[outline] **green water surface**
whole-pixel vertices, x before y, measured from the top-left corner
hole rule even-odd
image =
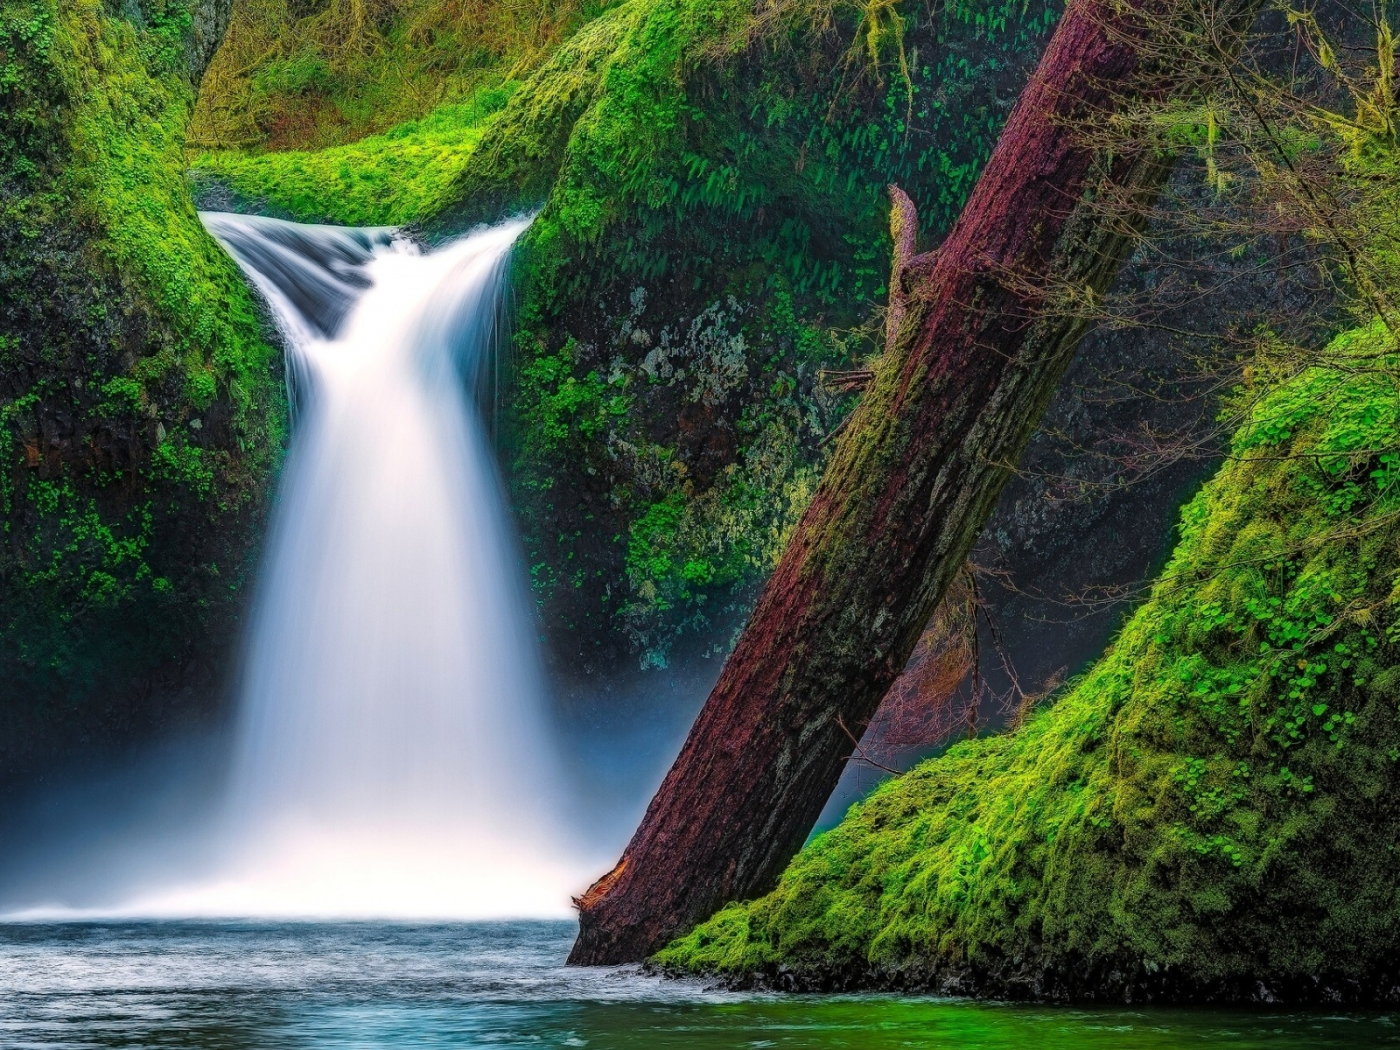
[[[1400,1025],[1385,1011],[1078,1008],[1025,1006],[906,996],[789,996],[734,994],[642,975],[633,968],[581,969],[562,966],[573,924],[538,922],[418,925],[382,923],[108,922],[0,924],[0,1048],[185,1048],[203,1050],[402,1050],[413,1048],[577,1047],[694,1050],[701,1048],[959,1048],[963,1050],[1162,1050],[1183,1047],[1306,1049],[1400,1046]]]

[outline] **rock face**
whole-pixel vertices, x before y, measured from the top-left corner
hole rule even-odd
[[[281,364],[240,275],[200,225],[184,181],[183,136],[197,84],[228,23],[228,1],[130,5],[118,12],[88,0],[5,0],[0,6],[0,111],[0,592],[0,784],[40,776],[76,754],[111,747],[208,710],[215,704],[284,430]]]
[[[229,26],[233,10],[233,0],[193,0],[189,6],[190,26],[187,33],[186,58],[186,68],[190,84],[197,88],[220,45]]]

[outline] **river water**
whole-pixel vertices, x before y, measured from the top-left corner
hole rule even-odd
[[[1319,1011],[1033,1007],[902,996],[781,996],[716,992],[700,984],[647,977],[632,969],[576,969],[561,965],[575,928],[568,922],[510,922],[424,925],[397,923],[114,923],[0,924],[0,1046],[7,1048],[158,1048],[174,1050],[372,1050],[509,1047],[680,1050],[723,1048],[958,1048],[962,1050],[1154,1050],[1183,1047],[1267,1048],[1289,1050],[1400,1046],[1400,1015]]]

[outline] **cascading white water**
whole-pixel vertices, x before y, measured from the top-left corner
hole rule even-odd
[[[124,911],[181,915],[490,917],[562,914],[585,869],[566,861],[554,808],[561,794],[531,623],[489,446],[468,389],[486,366],[501,320],[506,258],[527,221],[504,222],[426,253],[391,231],[310,227],[246,216],[205,214],[205,222],[265,294],[286,334],[299,413],[266,555],[248,644],[218,869],[207,881],[130,904]]]

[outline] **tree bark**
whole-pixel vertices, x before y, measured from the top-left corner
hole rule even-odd
[[[726,903],[766,892],[804,841],[860,736],[962,564],[1089,323],[1084,309],[1066,308],[1066,288],[1092,299],[1112,282],[1144,214],[1171,168],[1172,156],[1148,142],[1129,152],[1095,143],[1091,129],[1158,93],[1192,61],[1171,0],[1073,0],[1013,113],[960,219],[936,253],[914,255],[915,216],[908,198],[892,188],[894,256],[886,350],[813,498],[669,774],[618,864],[577,900],[581,928],[570,963],[606,964],[640,960]],[[1215,41],[1237,49],[1258,8],[1259,0],[1224,0],[1234,6],[1210,19],[1191,9]]]

